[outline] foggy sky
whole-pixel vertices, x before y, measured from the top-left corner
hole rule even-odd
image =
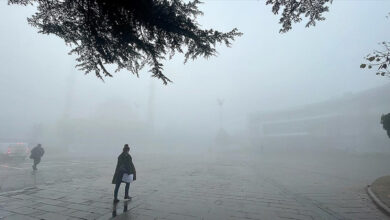
[[[110,100],[115,100],[109,110],[115,115],[115,103],[126,103],[134,117],[148,120],[150,90],[154,90],[154,115],[156,127],[161,129],[194,131],[204,133],[218,128],[218,113],[217,98],[224,99],[224,125],[229,130],[238,130],[244,127],[248,113],[288,108],[339,97],[346,93],[360,91],[388,83],[388,78],[375,76],[374,72],[358,69],[364,56],[374,49],[381,49],[377,43],[388,39],[390,31],[389,27],[390,21],[386,16],[390,10],[390,1],[334,1],[330,8],[330,12],[325,13],[326,20],[318,23],[315,27],[305,28],[303,23],[295,24],[290,32],[279,35],[278,17],[271,13],[271,7],[265,5],[264,1],[206,1],[201,7],[205,14],[199,20],[203,27],[227,32],[236,27],[245,34],[232,43],[232,47],[218,46],[219,56],[208,59],[200,59],[183,64],[183,55],[177,55],[171,60],[165,61],[165,73],[173,82],[165,87],[160,80],[151,78],[147,67],[141,72],[139,78],[125,71],[115,74],[115,78],[106,78],[104,83],[93,74],[87,75],[75,69],[74,57],[67,55],[70,50],[59,37],[38,34],[36,29],[27,24],[26,18],[34,12],[34,7],[8,6],[7,1],[3,0],[0,3],[0,58],[1,62],[0,77],[0,107],[1,136],[15,136],[28,132],[32,125],[55,121],[67,114],[71,117],[87,117],[97,112],[97,108]]]

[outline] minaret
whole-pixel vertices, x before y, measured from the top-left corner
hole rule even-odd
[[[223,127],[223,108],[224,100],[222,99],[217,99],[217,101],[219,108],[219,121],[220,129],[224,128]]]
[[[67,78],[67,84],[65,89],[64,89],[66,93],[65,95],[63,115],[61,120],[60,127],[56,128],[59,129],[59,139],[61,143],[63,149],[67,149],[69,145],[73,142],[72,138],[73,136],[71,132],[71,129],[69,129],[69,122],[71,111],[73,99],[75,83],[75,73],[73,70],[73,66],[71,65],[70,69],[69,74]]]
[[[67,86],[65,92],[66,92],[65,99],[64,110],[63,115],[63,119],[67,119],[69,118],[71,109],[74,90],[75,80],[75,75],[74,71],[70,71],[70,72],[67,78]]]
[[[155,87],[152,79],[150,82],[149,90],[148,107],[148,123],[150,127],[150,129],[154,130],[154,120],[155,102]]]

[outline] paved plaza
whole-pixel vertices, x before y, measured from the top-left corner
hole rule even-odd
[[[132,200],[127,202],[121,201],[116,205],[112,204],[113,186],[111,180],[117,158],[81,159],[45,160],[36,174],[31,173],[31,164],[25,163],[15,165],[2,164],[0,170],[2,189],[0,196],[0,219],[165,219],[327,219],[389,219],[372,202],[365,191],[365,186],[377,177],[388,174],[389,161],[385,155],[362,155],[331,153],[255,152],[249,153],[237,152],[223,153],[212,152],[200,154],[133,154],[134,162],[137,169],[137,181],[130,186]],[[123,185],[119,195],[123,195]]]

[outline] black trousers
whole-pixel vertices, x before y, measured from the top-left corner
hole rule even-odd
[[[114,193],[114,198],[116,199],[118,198],[118,194],[119,188],[121,184],[121,182],[117,182],[115,186]],[[125,189],[125,197],[128,197],[129,195],[129,191],[130,183],[124,183],[126,184]]]
[[[33,169],[36,170],[37,169],[37,165],[40,163],[41,159],[39,158],[35,159],[34,160]]]

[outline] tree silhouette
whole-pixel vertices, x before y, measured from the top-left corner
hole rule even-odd
[[[390,112],[389,114],[383,115],[381,117],[381,123],[383,126],[383,127],[387,132],[388,137],[390,138]]]
[[[302,21],[302,17],[308,17],[308,22],[306,23],[306,27],[315,26],[316,21],[320,21],[325,20],[323,13],[329,10],[328,4],[332,3],[333,0],[267,0],[266,3],[268,5],[272,5],[272,13],[277,14],[282,10],[281,17],[279,23],[282,24],[282,28],[280,30],[281,33],[284,33],[292,29],[292,23],[297,23]]]
[[[197,0],[184,3],[184,0],[117,0],[113,1],[105,0],[9,0],[9,4],[36,5],[38,10],[32,17],[28,18],[28,22],[38,29],[40,33],[56,35],[64,40],[66,44],[73,47],[69,54],[77,54],[78,67],[86,73],[93,72],[101,79],[105,76],[114,76],[107,70],[106,65],[116,65],[116,71],[126,69],[138,76],[139,70],[147,65],[151,68],[152,76],[161,79],[165,85],[170,81],[163,73],[163,60],[170,58],[176,53],[184,53],[186,62],[190,59],[195,59],[199,57],[208,57],[216,55],[215,43],[223,43],[228,47],[237,36],[243,35],[236,28],[226,33],[210,29],[201,29],[196,17],[203,14],[197,7],[201,2]],[[307,27],[315,25],[316,21],[324,20],[322,13],[328,11],[328,4],[333,0],[267,0],[266,5],[272,5],[272,12],[276,14],[282,11],[280,21],[282,25],[280,32],[286,32],[292,28],[292,23],[300,22],[304,16],[309,18]]]
[[[383,49],[381,50],[375,50],[370,54],[367,55],[365,59],[366,59],[367,63],[360,64],[360,68],[364,68],[371,69],[376,66],[376,75],[386,76],[390,75],[389,65],[390,67],[390,42],[382,42]]]
[[[73,46],[69,54],[76,54],[79,68],[87,73],[92,71],[101,79],[105,76],[113,77],[105,65],[116,64],[116,71],[127,69],[138,76],[138,72],[146,65],[151,67],[152,76],[161,79],[165,85],[170,81],[163,73],[163,67],[162,60],[172,57],[176,52],[184,53],[185,61],[199,57],[209,57],[216,54],[215,43],[224,43],[227,47],[240,33],[235,29],[225,33],[211,29],[201,29],[196,20],[202,13],[198,8],[199,0],[185,3],[181,0],[119,0],[115,1],[103,0],[9,0],[9,4],[32,4],[37,6],[37,11],[32,17],[28,18],[28,23],[39,29],[39,33],[56,35],[64,40],[66,44]]]

